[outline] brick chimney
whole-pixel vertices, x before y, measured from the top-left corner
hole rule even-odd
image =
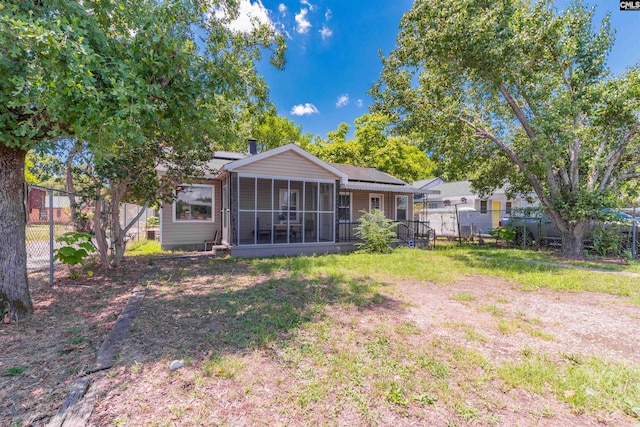
[[[247,142],[248,142],[248,151],[250,155],[256,155],[257,153],[257,140],[253,138],[249,138]]]

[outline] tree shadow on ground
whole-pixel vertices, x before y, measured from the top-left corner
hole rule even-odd
[[[153,285],[149,286],[147,295],[130,336],[128,349],[137,363],[160,359],[186,358],[198,360],[214,352],[218,354],[243,353],[253,350],[267,348],[273,344],[283,345],[296,329],[307,323],[321,320],[328,306],[346,306],[362,310],[402,310],[401,302],[382,295],[378,290],[386,284],[366,279],[348,279],[339,275],[321,276],[300,274],[302,270],[266,270],[256,271],[254,264],[246,262],[214,261],[197,264],[181,261],[175,261],[160,267]]]

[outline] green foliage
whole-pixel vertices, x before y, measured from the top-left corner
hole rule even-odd
[[[256,139],[258,144],[258,152],[263,152],[290,143],[296,143],[306,150],[311,142],[311,134],[302,134],[302,126],[296,124],[292,121],[285,117],[279,116],[274,112],[270,112],[258,118],[249,117],[244,119],[250,123],[254,121],[256,122],[250,125],[251,128],[250,135],[246,135]],[[242,152],[246,151],[246,146],[243,139],[242,145],[234,148]]]
[[[614,198],[627,182],[635,182],[640,168],[640,66],[636,65],[619,76],[612,77],[606,66],[606,58],[615,38],[607,15],[599,28],[592,23],[594,11],[575,1],[560,13],[551,1],[530,2],[523,0],[489,3],[466,0],[453,2],[418,0],[402,19],[396,49],[384,58],[381,79],[370,91],[376,100],[373,110],[390,116],[398,131],[406,135],[420,134],[426,151],[432,153],[440,168],[453,174],[470,175],[474,188],[484,194],[503,185],[510,194],[535,194],[563,236],[563,254],[572,257],[582,257],[581,239],[587,224],[603,207],[614,206]]]
[[[146,224],[147,228],[154,228],[159,226],[159,217],[155,216],[150,216],[152,217],[148,217],[147,220]]]
[[[500,226],[489,230],[489,234],[494,238],[498,240],[502,240],[506,242],[513,242],[516,237],[516,227],[509,225],[504,226]]]
[[[79,264],[83,264],[86,258],[89,257],[89,254],[95,252],[95,248],[91,242],[93,235],[85,232],[73,232],[68,232],[59,237],[56,238],[56,241],[61,242],[67,245],[55,250],[54,258],[60,261],[64,264],[72,266]]]
[[[355,120],[356,125],[355,138],[349,141],[345,140],[350,127],[345,123],[341,123],[336,131],[327,133],[327,141],[319,140],[307,148],[316,156],[328,162],[348,164],[359,166],[376,168],[408,182],[433,176],[435,164],[416,143],[412,138],[393,136],[388,135],[389,120],[380,114],[365,114]]]
[[[610,229],[602,227],[595,230],[591,235],[595,251],[601,256],[614,255],[618,255],[620,251],[621,236],[619,231],[615,229]]]
[[[375,209],[370,212],[363,210],[361,212],[360,224],[356,227],[355,234],[357,238],[363,241],[356,243],[360,251],[368,253],[387,253],[392,251],[391,244],[396,235],[395,225],[392,221],[385,217],[384,213],[377,209]]]
[[[166,253],[162,249],[160,243],[156,240],[141,240],[134,243],[127,249],[127,255],[148,255],[159,254]]]
[[[16,367],[13,367],[9,368],[3,372],[2,376],[10,377],[15,376],[17,376],[26,371],[29,369],[28,367],[20,366]]]

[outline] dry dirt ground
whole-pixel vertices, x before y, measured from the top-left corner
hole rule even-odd
[[[585,426],[637,426],[640,421],[620,411],[582,411],[574,408],[549,391],[540,394],[507,386],[484,365],[521,361],[525,352],[536,352],[554,358],[592,356],[633,366],[640,366],[640,308],[621,297],[597,293],[567,293],[548,290],[522,291],[504,279],[483,276],[469,277],[445,286],[408,280],[381,285],[362,305],[333,285],[334,278],[299,278],[282,271],[255,272],[248,263],[211,260],[164,260],[151,267],[141,258],[137,263],[128,260],[120,270],[102,272],[74,281],[62,278],[51,289],[41,277],[32,288],[37,314],[23,323],[0,326],[0,373],[16,367],[23,371],[12,376],[0,376],[0,426],[45,425],[63,401],[71,383],[94,359],[96,350],[134,288],[148,269],[156,269],[156,278],[147,284],[147,295],[128,339],[123,343],[118,364],[94,382],[100,393],[90,423],[97,426],[126,425],[228,425],[232,426],[275,425],[408,425]],[[363,360],[351,355],[366,354],[370,359],[377,349],[370,345],[381,337],[399,345],[390,347],[388,359],[399,360],[427,349],[447,361],[447,353],[469,348],[480,357],[467,359],[481,381],[450,368],[447,386],[433,389],[434,400],[425,405],[412,402],[390,403],[378,394],[378,382],[388,379],[367,371]],[[392,385],[415,379],[398,365],[398,376],[390,376]],[[172,359],[185,359],[186,367],[175,371],[168,370]],[[336,367],[338,362],[349,367],[346,372]]]

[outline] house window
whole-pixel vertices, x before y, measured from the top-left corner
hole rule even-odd
[[[439,207],[439,206],[438,202],[429,202],[428,205],[428,209],[438,209]]]
[[[46,221],[48,218],[47,211],[48,213],[47,209],[40,209],[39,212],[39,221]]]
[[[483,214],[487,214],[488,210],[487,205],[487,200],[481,200],[480,203],[480,213]]]
[[[396,220],[401,221],[407,221],[408,203],[408,195],[396,195]]]
[[[280,189],[279,195],[280,205],[280,209],[279,220],[287,220],[287,211],[288,213],[290,222],[299,223],[298,213],[299,205],[299,190],[294,190]]]
[[[338,216],[339,222],[351,222],[351,193],[341,193],[338,197]]]
[[[512,202],[507,201],[505,205],[505,212],[507,215],[511,215],[512,211]]]
[[[369,210],[370,212],[374,210],[374,209],[383,210],[383,195],[381,194],[370,194],[369,199]]]
[[[213,197],[214,195],[214,187],[205,185],[182,185],[177,187],[176,192],[176,199],[174,203],[174,221],[214,221],[213,215],[214,207]]]
[[[56,212],[56,216],[57,218],[61,218],[61,209],[58,209]]]

